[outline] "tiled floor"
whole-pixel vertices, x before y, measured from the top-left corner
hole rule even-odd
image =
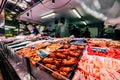
[[[0,69],[0,80],[3,80],[2,74]]]

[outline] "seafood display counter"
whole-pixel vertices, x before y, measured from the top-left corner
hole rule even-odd
[[[75,72],[75,74],[72,80],[120,80],[120,66],[119,68],[120,64],[120,41],[116,41],[105,39],[90,39],[88,42],[88,44],[86,48],[86,50],[83,54],[83,55],[78,64],[78,66]]]
[[[39,42],[36,44],[37,43],[30,45],[30,44],[26,46],[26,47],[16,51],[15,53],[23,58],[28,57],[30,60],[30,64],[31,62],[32,67],[37,67],[35,66],[39,67],[40,70],[45,70],[46,73],[46,70],[49,74],[53,74],[51,75],[56,79],[70,79],[72,75],[74,70],[76,67],[81,55],[82,55],[82,52],[85,46],[83,45],[74,45],[69,43],[65,43],[60,41],[54,42],[55,41],[50,42],[52,41],[47,41],[43,42]],[[36,68],[32,68],[33,71]]]
[[[16,64],[12,64],[14,68],[14,65],[20,67],[16,69],[16,70],[20,77],[21,75],[21,79],[25,78],[28,80],[30,79],[35,80],[86,80],[90,79],[95,80],[119,80],[120,78],[120,70],[119,65],[120,67],[120,60],[119,62],[120,56],[120,41],[116,41],[105,39],[89,39],[79,38],[75,39],[71,38],[63,38],[59,39],[45,40],[31,41],[26,41],[18,43],[15,42],[3,45],[5,46],[8,51],[8,58],[10,62],[14,62]],[[20,72],[20,71],[23,73],[20,74]]]

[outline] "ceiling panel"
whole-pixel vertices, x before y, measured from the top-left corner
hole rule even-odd
[[[52,3],[51,0],[43,0],[43,2],[38,4],[35,6],[27,10],[20,14],[17,18],[18,19],[25,21],[34,22],[41,23],[50,22],[52,20],[57,18],[64,17],[68,19],[73,21],[74,22],[87,21],[89,23],[93,22],[94,24],[93,20],[94,21],[96,22],[97,18],[95,18],[92,16],[87,14],[83,8],[81,7],[80,3],[77,2],[77,0],[55,0],[55,3]],[[48,18],[46,19],[41,19],[41,17],[47,14],[51,13],[54,12],[57,14],[53,17]],[[77,17],[72,11],[73,8],[75,8],[79,13],[82,17],[81,19],[77,18]],[[99,19],[98,21],[100,21]],[[80,24],[82,24],[81,22]]]

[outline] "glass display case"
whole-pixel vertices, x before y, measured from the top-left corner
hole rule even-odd
[[[119,57],[120,49],[120,43],[119,41],[115,41],[108,39],[89,38],[89,39],[82,38],[70,39],[66,38],[62,38],[57,41],[57,39],[53,39],[53,41],[47,40],[42,40],[36,41],[32,43],[27,43],[26,46],[24,46],[21,48],[17,50],[13,48],[17,48],[15,47],[11,47],[11,46],[25,43],[26,41],[25,42],[15,43],[11,43],[3,45],[1,45],[4,52],[7,60],[8,60],[20,78],[20,79],[24,80],[43,80],[79,80],[84,78],[85,80],[88,79],[96,79],[100,80],[104,78],[104,79],[108,79],[116,78],[116,80],[119,79],[119,66],[118,68],[119,63],[120,55]],[[101,71],[103,69],[104,67],[104,69],[108,75]],[[112,73],[115,72],[114,76],[110,76],[109,74],[114,74]],[[107,77],[103,76],[106,75],[107,75]],[[20,47],[22,46],[18,46],[16,47]],[[100,70],[101,72],[98,71]],[[109,72],[110,71],[111,71],[113,72]]]

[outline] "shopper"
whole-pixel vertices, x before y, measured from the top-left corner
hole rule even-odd
[[[58,24],[58,20],[55,20],[55,37],[59,38],[60,36],[60,26]]]
[[[90,32],[88,28],[87,27],[84,33],[84,37],[86,38],[90,38]]]
[[[66,37],[66,33],[67,29],[66,31],[65,19],[63,16],[60,20],[60,37]]]
[[[70,24],[68,28],[69,30],[70,35],[72,35],[77,38],[81,37],[80,36],[80,30],[77,28],[72,24]]]

